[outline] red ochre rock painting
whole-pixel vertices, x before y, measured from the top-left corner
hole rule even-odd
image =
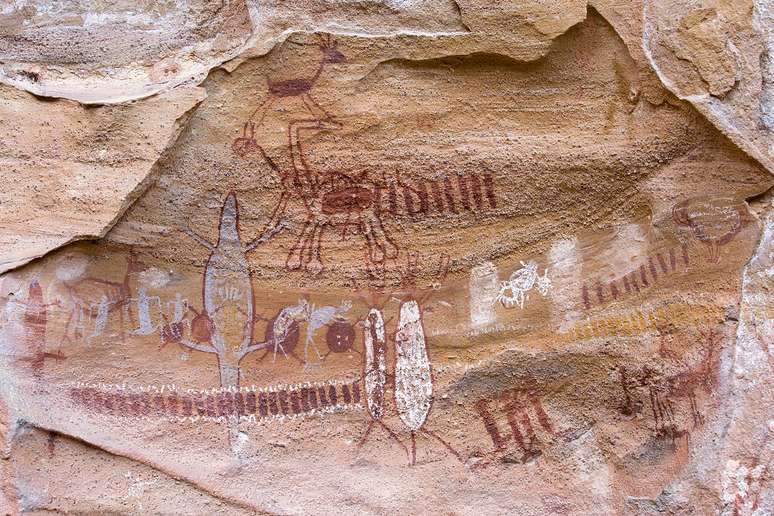
[[[264,513],[697,514],[758,515],[774,513],[771,476],[772,320],[772,171],[770,123],[771,17],[760,1],[615,3],[527,2],[308,2],[147,3],[58,3],[56,9],[33,9],[23,1],[2,9],[14,34],[0,48],[0,112],[4,185],[0,200],[1,264],[9,270],[0,277],[0,508],[15,513],[247,514]],[[44,239],[44,252],[17,249],[19,243]],[[498,271],[513,273],[504,285]]]
[[[93,413],[107,416],[125,418],[227,418],[238,417],[249,421],[262,419],[291,417],[338,411],[355,410],[361,408],[361,385],[357,381],[348,383],[314,383],[292,386],[253,387],[236,390],[215,389],[199,391],[157,390],[135,391],[128,389],[106,389],[102,387],[82,386],[70,387],[67,391],[71,400],[77,404],[85,407]]]

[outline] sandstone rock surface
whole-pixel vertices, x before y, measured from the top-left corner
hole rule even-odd
[[[249,2],[51,5],[17,1],[0,20],[0,129],[5,182],[0,198],[0,505],[6,513],[246,514],[262,513],[641,514],[768,514],[774,510],[771,479],[774,216],[771,116],[771,15],[764,2],[625,1]]]

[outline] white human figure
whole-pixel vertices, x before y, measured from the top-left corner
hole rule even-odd
[[[134,300],[137,304],[137,308],[139,327],[133,331],[134,334],[141,335],[150,335],[155,331],[157,326],[153,323],[150,311],[150,306],[151,302],[155,302],[160,309],[161,302],[158,296],[148,297],[144,287],[140,287],[138,290],[138,297]]]

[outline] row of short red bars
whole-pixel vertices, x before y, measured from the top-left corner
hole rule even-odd
[[[485,174],[481,177],[475,174],[471,173],[464,176],[458,176],[454,179],[448,177],[441,180],[420,180],[413,186],[401,183],[399,187],[402,191],[402,200],[395,185],[390,183],[383,195],[381,186],[377,186],[375,197],[376,208],[380,212],[384,211],[394,215],[404,212],[409,215],[428,214],[434,206],[437,213],[457,213],[462,210],[473,211],[484,209],[487,201],[491,208],[497,208],[493,177],[489,174]]]
[[[290,416],[338,406],[356,404],[360,402],[361,394],[358,382],[347,384],[302,387],[295,389],[283,389],[271,392],[235,392],[223,391],[209,394],[203,393],[195,394],[171,392],[166,393],[144,392],[139,393],[119,392],[110,392],[90,387],[69,389],[70,397],[77,403],[87,407],[95,412],[120,417],[184,417],[203,416],[208,417],[253,416],[260,418],[279,416]]]
[[[675,272],[677,264],[675,248],[668,248],[668,262],[660,252],[655,254],[656,262],[653,255],[647,257],[647,263],[643,263],[628,273],[621,277],[613,280],[606,285],[597,282],[595,288],[597,304],[602,304],[609,301],[613,301],[630,294],[640,291],[639,279],[643,289],[649,287],[651,282],[655,283],[660,279],[656,263],[661,268],[661,276]],[[594,303],[589,294],[589,289],[584,282],[582,289],[582,297],[585,308],[589,309]],[[689,265],[688,247],[682,244],[681,249],[682,260],[685,267]],[[647,271],[650,271],[652,278],[649,282]],[[607,297],[606,286],[609,291],[610,297]],[[616,284],[621,281],[621,288]]]

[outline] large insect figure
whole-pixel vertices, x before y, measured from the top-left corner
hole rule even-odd
[[[395,407],[400,419],[410,432],[411,448],[409,452],[409,465],[416,465],[416,434],[424,434],[438,441],[461,462],[461,456],[445,440],[425,426],[433,401],[433,376],[423,323],[421,306],[433,293],[429,291],[420,296],[416,287],[416,274],[418,270],[418,255],[414,253],[408,255],[407,266],[403,274],[403,292],[400,293],[397,328],[393,338],[394,346],[394,364],[392,380]],[[382,310],[372,307],[364,326],[364,375],[366,396],[370,414],[372,419],[360,444],[364,442],[374,425],[378,424],[403,446],[396,433],[383,424],[384,390],[390,375],[382,374],[382,365],[385,353],[379,339],[383,333],[378,330],[385,327]],[[449,256],[443,255],[440,260],[438,278],[442,281],[448,272]]]
[[[358,447],[362,446],[367,440],[374,426],[378,425],[409,454],[407,449],[395,432],[384,423],[386,393],[387,381],[391,378],[394,385],[394,376],[388,374],[386,361],[387,345],[385,330],[385,323],[382,311],[376,308],[371,308],[364,322],[364,361],[363,380],[365,388],[367,406],[371,420],[359,442]]]

